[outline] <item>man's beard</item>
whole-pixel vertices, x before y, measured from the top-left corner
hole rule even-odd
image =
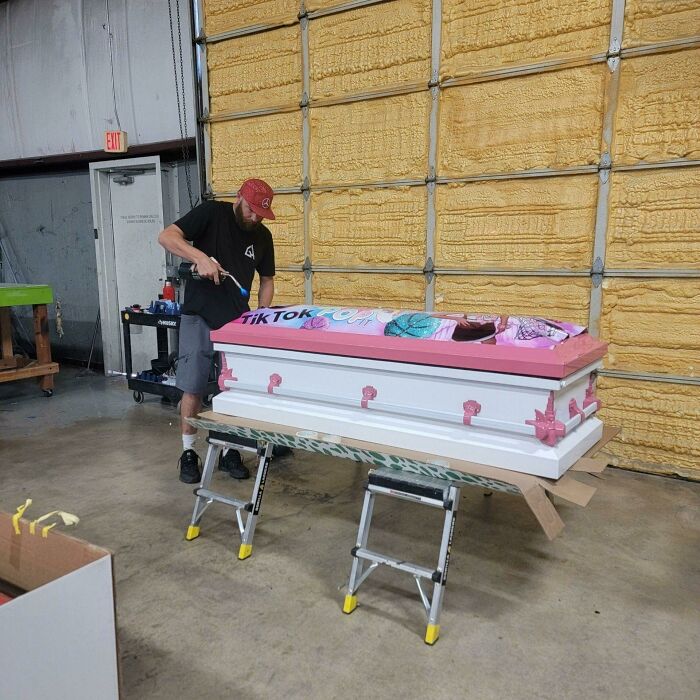
[[[259,223],[247,221],[243,218],[243,215],[241,209],[241,202],[234,206],[234,213],[237,224],[240,228],[246,231],[254,231],[259,225]]]

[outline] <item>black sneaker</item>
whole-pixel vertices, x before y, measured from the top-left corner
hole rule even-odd
[[[201,460],[197,453],[192,449],[188,449],[183,452],[178,462],[178,466],[180,471],[179,480],[190,485],[201,482]]]
[[[243,464],[241,456],[237,450],[229,449],[225,455],[221,453],[219,458],[218,469],[229,474],[232,478],[241,480],[250,478],[250,470]]]

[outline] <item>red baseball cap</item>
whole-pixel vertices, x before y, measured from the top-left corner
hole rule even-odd
[[[272,189],[265,181],[258,179],[247,179],[241,186],[238,193],[248,204],[251,210],[259,216],[263,218],[274,220],[275,216],[271,208],[271,204],[274,194]]]

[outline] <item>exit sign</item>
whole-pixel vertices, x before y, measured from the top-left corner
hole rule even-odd
[[[104,150],[107,152],[123,153],[127,151],[127,132],[123,131],[105,131],[105,143]]]

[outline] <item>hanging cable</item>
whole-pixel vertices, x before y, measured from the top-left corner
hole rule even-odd
[[[113,37],[111,27],[109,8],[109,0],[105,0],[105,4],[107,23],[102,27],[108,31],[111,75],[111,81],[115,116],[118,130],[121,131],[120,119],[118,114],[114,70],[113,41]]]
[[[184,79],[184,66],[182,45],[181,17],[179,0],[176,0],[176,14],[178,46],[176,51],[173,23],[172,0],[168,0],[170,34],[176,97],[179,125],[181,140],[182,155],[184,162],[185,176],[190,207],[193,208],[195,203],[193,199],[190,166],[190,152],[187,140],[187,122],[186,93]],[[178,53],[180,68],[178,76],[177,57]]]

